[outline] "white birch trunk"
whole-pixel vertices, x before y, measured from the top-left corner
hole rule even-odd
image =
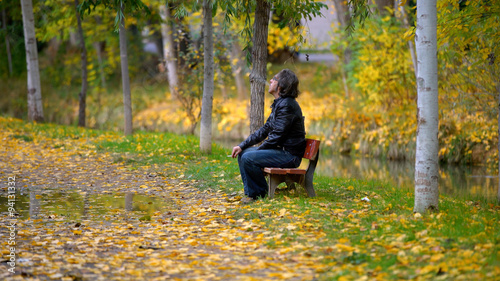
[[[231,67],[233,75],[235,79],[238,98],[241,100],[246,100],[248,97],[248,90],[245,84],[244,77],[245,68],[244,57],[240,46],[238,42],[238,37],[233,36],[232,44],[230,53],[231,61]]]
[[[417,2],[417,18],[416,37],[415,35],[418,65],[417,86],[418,97],[417,106],[417,116],[418,122],[416,152],[415,177],[415,201],[414,212],[423,213],[429,210],[438,210],[439,195],[438,184],[439,173],[438,154],[439,147],[438,138],[438,90],[437,55],[437,17],[436,0],[421,0]]]
[[[9,35],[7,28],[7,22],[5,9],[2,9],[2,16],[3,28],[5,33],[5,37],[6,51],[8,62],[9,75],[13,75],[12,57],[11,55]]]
[[[161,26],[161,30],[163,46],[163,54],[166,66],[169,86],[170,91],[171,95],[171,99],[173,99],[177,96],[178,80],[175,55],[174,48],[174,42],[173,35],[171,27],[171,22],[170,11],[166,4],[160,4],[159,10],[162,21]]]
[[[75,0],[75,10],[77,19],[78,31],[77,33],[80,41],[81,55],[81,61],[82,81],[81,90],[79,94],[79,111],[78,126],[85,127],[86,121],[86,99],[88,84],[87,56],[87,50],[85,45],[85,41],[80,14],[78,13],[78,9],[79,1]]]
[[[499,172],[498,170],[499,184],[497,194],[497,199],[499,204],[500,202],[500,81],[498,81],[497,84],[496,88],[498,96],[497,98],[498,106],[498,115],[497,119],[498,127],[498,143],[497,141],[498,156]]]
[[[44,120],[41,87],[39,69],[37,45],[35,31],[33,9],[32,0],[21,0],[24,32],[24,36],[27,66],[27,77],[28,99],[28,120],[32,121],[41,122],[45,121]]]
[[[122,81],[123,93],[124,115],[124,135],[132,135],[132,116],[131,97],[131,93],[129,77],[128,65],[127,42],[125,24],[124,18],[122,18],[119,27],[120,54],[121,61]],[[124,14],[124,8],[122,3],[121,9]]]
[[[203,26],[204,30],[204,78],[203,93],[201,113],[200,132],[200,152],[209,154],[211,153],[212,133],[212,112],[214,88],[214,68],[213,45],[213,37],[212,14],[211,0],[203,0],[203,10],[204,14],[203,16],[204,22]]]

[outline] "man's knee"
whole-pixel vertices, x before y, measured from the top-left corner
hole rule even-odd
[[[245,164],[243,165],[253,164],[253,157],[251,153],[246,153],[248,154],[243,154],[240,158],[241,163]]]

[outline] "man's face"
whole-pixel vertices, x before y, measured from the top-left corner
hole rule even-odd
[[[278,81],[277,81],[278,79],[276,75],[272,78],[271,77],[269,88],[269,93],[273,94],[278,92]]]

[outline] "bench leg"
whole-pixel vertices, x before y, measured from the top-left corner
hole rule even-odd
[[[313,177],[311,176],[307,176],[306,174],[304,182],[304,185],[303,185],[306,190],[309,197],[316,197],[316,194],[313,185]]]
[[[268,180],[268,198],[272,199],[274,196],[275,191],[277,187],[282,181],[281,176],[279,175],[269,175]]]

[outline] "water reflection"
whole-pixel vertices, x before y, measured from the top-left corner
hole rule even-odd
[[[77,190],[41,189],[33,188],[26,194],[16,194],[15,209],[19,214],[19,218],[25,219],[52,218],[74,220],[85,219],[108,220],[114,220],[126,212],[138,217],[151,217],[155,212],[160,211],[172,205],[172,201],[162,198],[131,193],[99,193],[99,194]],[[7,214],[8,210],[7,196],[0,196],[0,214]]]
[[[405,188],[412,191],[414,187],[414,163],[407,161],[383,161],[378,159],[368,158],[361,158],[338,155],[324,155],[320,158],[316,172],[324,176],[337,177],[352,178],[368,180],[378,180],[390,183],[401,188]],[[440,170],[440,178],[439,183],[440,193],[461,198],[465,197],[495,199],[497,195],[498,185],[498,177],[493,174],[484,167],[472,166],[441,165]]]
[[[133,199],[134,193],[127,193],[125,196],[125,210],[128,211],[132,211],[133,209]]]
[[[41,197],[37,189],[33,188],[29,193],[29,217],[32,218],[36,218],[38,215],[40,211],[40,199]],[[18,200],[22,200],[22,197],[16,196],[16,201]],[[16,208],[16,211],[20,212],[22,210],[20,210]]]
[[[321,154],[316,172],[322,175],[331,177],[352,178],[363,180],[379,180],[383,182],[387,182],[392,185],[410,190],[414,189],[414,161],[385,161],[373,158],[363,158],[341,155],[331,155]],[[499,185],[498,178],[495,171],[488,171],[486,167],[474,166],[441,165],[439,185],[440,193],[459,198],[485,198],[489,200],[496,200]],[[229,140],[223,139],[216,142],[230,151],[233,147],[241,142],[238,140]]]

